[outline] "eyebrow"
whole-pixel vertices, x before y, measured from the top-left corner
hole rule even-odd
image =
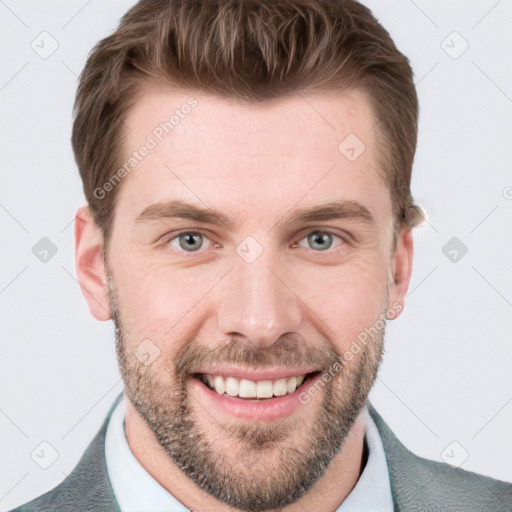
[[[372,214],[366,206],[354,200],[337,200],[301,208],[290,213],[277,223],[277,225],[282,225],[312,222],[318,222],[336,219],[350,219],[370,226],[375,225],[375,220]]]
[[[354,200],[336,200],[329,202],[300,208],[289,213],[276,223],[273,227],[311,222],[318,222],[336,219],[350,219],[371,226],[375,226],[375,220],[372,214],[366,206]],[[141,212],[136,219],[135,223],[141,223],[152,220],[180,218],[192,221],[224,227],[230,230],[234,230],[235,222],[224,214],[214,209],[195,205],[179,200],[171,200],[150,205]]]
[[[165,202],[161,202],[153,204],[144,209],[136,219],[135,223],[140,223],[153,220],[179,218],[185,219],[197,222],[226,227],[228,229],[233,229],[234,225],[232,221],[224,214],[210,208],[198,206],[179,200],[173,200]]]

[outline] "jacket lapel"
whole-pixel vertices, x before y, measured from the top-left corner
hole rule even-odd
[[[121,392],[113,403],[101,428],[88,446],[76,467],[62,483],[53,490],[40,497],[37,510],[78,510],[86,512],[120,512],[120,508],[116,501],[108,475],[105,454],[105,438],[108,422],[115,408],[122,398]]]
[[[428,510],[433,512],[490,510],[503,512],[512,510],[512,484],[454,467],[447,464],[419,457],[407,449],[398,439],[372,405],[368,402],[368,409],[379,430],[387,460],[394,505],[396,512]]]

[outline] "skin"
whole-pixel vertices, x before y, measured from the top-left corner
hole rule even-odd
[[[104,241],[86,206],[78,210],[75,221],[77,276],[92,315],[101,322],[113,318],[117,328],[116,345],[127,398],[126,433],[131,451],[150,475],[187,507],[202,511],[263,510],[310,511],[321,501],[323,510],[336,510],[356,484],[365,463],[363,444],[365,424],[361,409],[373,384],[382,355],[384,329],[349,359],[344,356],[360,333],[393,307],[395,319],[403,309],[412,269],[413,249],[412,230],[405,228],[398,233],[396,249],[392,251],[393,221],[389,189],[371,166],[378,168],[374,115],[365,94],[356,90],[309,95],[307,103],[300,95],[277,99],[266,105],[253,106],[190,91],[164,92],[149,88],[128,116],[124,145],[127,155],[140,146],[156,126],[193,95],[199,103],[119,184],[113,228],[105,261],[102,257]],[[191,384],[190,373],[201,357],[207,362],[225,362],[255,368],[282,368],[298,362],[315,364],[325,370],[338,356],[344,360],[343,369],[306,404],[281,420],[267,422],[245,421],[205,406],[204,399]],[[134,220],[150,204],[176,199],[222,211],[235,225],[233,229],[181,219],[161,219],[138,223]],[[277,222],[300,208],[340,199],[357,201],[368,209],[375,220],[372,225],[348,218],[282,225]],[[338,145],[351,132],[365,143],[365,151],[352,163],[338,149]],[[203,246],[196,252],[185,252],[176,236],[186,230],[204,233]],[[159,352],[152,364],[143,366],[133,353],[144,339],[150,339]],[[250,235],[262,249],[260,257],[248,264],[235,250]],[[333,453],[322,455],[325,466],[308,481],[308,468],[316,469],[310,458],[320,453],[319,437],[329,442]],[[320,251],[307,235],[330,228],[334,234],[331,247]],[[192,476],[179,465],[184,462],[208,469],[206,477]],[[287,503],[280,491],[300,488],[293,475],[298,474],[304,487]],[[232,499],[213,489],[223,477],[221,488],[233,490]],[[335,429],[333,418],[344,418]],[[195,438],[183,442],[187,431]]]

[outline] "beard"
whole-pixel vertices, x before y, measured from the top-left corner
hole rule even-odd
[[[118,365],[125,385],[125,394],[148,425],[161,446],[176,466],[199,487],[218,500],[235,509],[249,511],[279,510],[303,497],[322,476],[340,449],[367,400],[382,361],[385,329],[370,330],[371,335],[361,350],[359,361],[351,366],[346,364],[331,344],[327,342],[319,348],[310,346],[297,336],[284,336],[268,348],[258,348],[247,342],[243,343],[227,340],[224,344],[213,347],[188,343],[178,352],[164,381],[155,370],[155,364],[145,366],[134,355],[134,350],[125,339],[121,316],[111,274],[106,266],[109,289],[109,299],[115,330]],[[204,365],[223,363],[260,369],[280,367],[313,365],[332,375],[332,368],[342,368],[329,380],[319,381],[323,389],[305,407],[317,407],[318,412],[307,419],[286,418],[269,423],[220,423],[189,393],[190,378]]]

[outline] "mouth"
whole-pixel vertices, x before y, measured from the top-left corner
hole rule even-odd
[[[256,380],[210,373],[202,373],[194,374],[194,377],[204,384],[207,388],[220,395],[248,400],[255,402],[270,400],[277,397],[287,396],[294,393],[299,389],[308,384],[308,382],[320,373],[319,371],[305,373],[300,373],[276,379],[260,379]]]
[[[235,368],[213,368],[191,375],[191,388],[192,392],[205,411],[221,415],[221,417],[241,419],[252,422],[259,421],[270,422],[287,417],[296,411],[307,410],[311,407],[310,400],[305,401],[300,398],[312,388],[322,376],[319,370],[309,371],[302,369],[296,369],[254,372],[242,371]]]

